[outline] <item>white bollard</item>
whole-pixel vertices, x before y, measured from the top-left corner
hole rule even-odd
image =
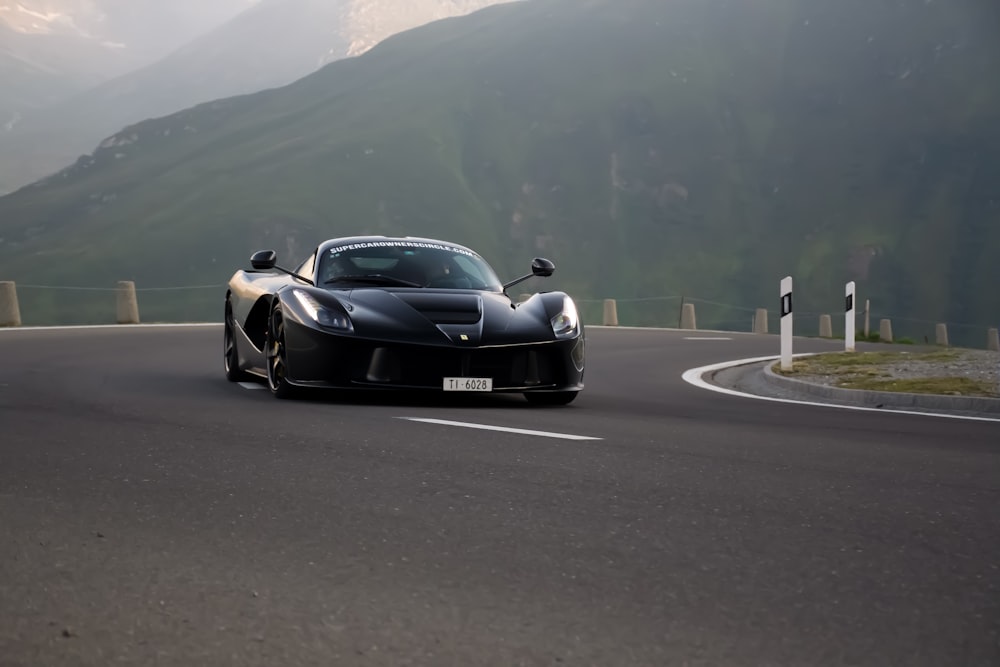
[[[937,345],[949,347],[949,340],[947,327],[947,323],[938,323],[936,326],[935,336]]]
[[[1000,330],[997,328],[991,328],[988,330],[987,343],[987,349],[991,351],[1000,352]]]
[[[833,336],[831,315],[827,314],[822,314],[819,318],[819,336],[822,338],[832,338]]]
[[[603,309],[603,324],[606,326],[618,326],[619,323],[617,314],[616,301],[615,299],[605,299]]]
[[[856,291],[856,285],[853,280],[845,284],[845,351],[850,352],[854,352],[856,348],[856,311],[855,307]]]
[[[753,322],[753,333],[758,334],[768,334],[768,311],[764,308],[758,308],[756,311]]]
[[[789,276],[781,280],[780,285],[780,329],[781,369],[787,371],[792,369],[793,347],[793,330],[792,297],[793,278]]]
[[[881,341],[889,343],[893,342],[892,328],[890,319],[881,319],[879,325],[879,337]]]
[[[120,324],[139,324],[139,317],[135,285],[133,281],[119,281],[117,292],[117,322]]]
[[[697,330],[695,304],[691,303],[684,303],[682,308],[680,328],[686,330]]]
[[[0,284],[0,327],[14,327],[21,326],[21,319],[16,291],[16,283],[9,281],[2,281]]]

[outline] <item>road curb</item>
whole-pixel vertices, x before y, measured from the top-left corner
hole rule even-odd
[[[774,372],[771,368],[774,361],[764,363],[763,374],[765,381],[774,386],[822,398],[830,399],[866,407],[912,408],[932,410],[949,410],[996,414],[1000,414],[1000,399],[981,397],[969,397],[848,389],[818,384],[782,376]]]

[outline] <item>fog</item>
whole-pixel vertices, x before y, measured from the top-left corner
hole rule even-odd
[[[42,178],[91,153],[104,138],[137,121],[166,115],[203,102],[285,85],[332,61],[361,54],[390,35],[438,19],[466,13],[498,2],[494,0],[210,0],[0,0],[0,196]]]
[[[21,34],[77,37],[92,40],[111,48],[125,49],[135,54],[134,64],[143,64],[156,57],[161,57],[189,40],[226,21],[253,4],[257,0],[173,0],[169,3],[158,0],[0,0],[0,21]]]

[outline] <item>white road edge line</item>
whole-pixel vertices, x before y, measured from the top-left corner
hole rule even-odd
[[[739,366],[780,359],[780,355],[751,358],[719,363],[688,370],[682,374],[682,379],[690,384],[699,388],[732,396],[789,404],[803,405],[886,414],[901,414],[961,420],[1000,423],[1000,418],[968,416],[886,408],[876,408],[771,397],[750,394],[708,383],[702,378],[706,374]],[[792,355],[796,357],[811,356],[811,353]]]
[[[591,440],[601,440],[603,438],[525,429],[471,423],[447,420],[411,417],[396,417],[399,419],[410,421],[449,426],[477,429],[519,434],[580,441]]]

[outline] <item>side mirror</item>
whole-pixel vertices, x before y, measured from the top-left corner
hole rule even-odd
[[[547,277],[552,275],[555,269],[554,265],[550,260],[543,258],[534,258],[531,265],[532,273],[518,278],[503,285],[505,291],[510,287],[533,277]]]
[[[554,263],[547,259],[543,258],[534,258],[531,267],[533,276],[540,277],[548,277],[552,275],[555,269]]]
[[[250,260],[252,268],[256,270],[265,270],[274,269],[276,262],[276,254],[274,250],[262,250],[253,254]]]

